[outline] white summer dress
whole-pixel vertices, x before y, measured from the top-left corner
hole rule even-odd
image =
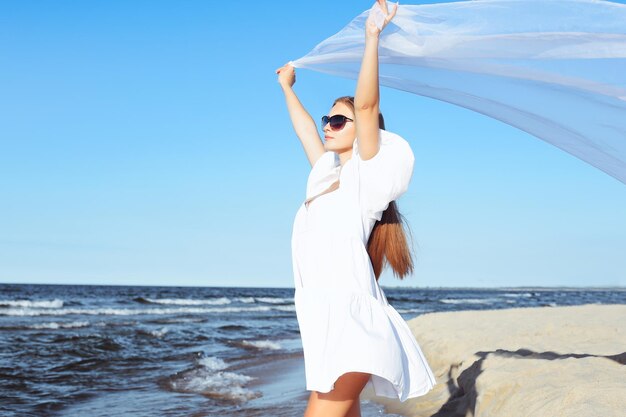
[[[372,228],[390,202],[400,197],[407,189],[413,172],[414,156],[407,141],[398,135],[381,129],[379,152],[370,160],[361,160],[358,151],[358,140],[354,140],[352,157],[341,167],[336,152],[326,151],[315,163],[308,177],[306,199],[297,212],[293,225],[292,252],[295,292],[294,300],[304,353],[306,389],[326,393],[333,389],[336,379],[346,372],[365,372],[373,374],[367,384],[374,389],[376,395],[402,400],[426,394],[436,383],[433,373],[406,322],[388,302],[376,279],[366,247]]]

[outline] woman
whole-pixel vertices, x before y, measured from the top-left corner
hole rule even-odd
[[[389,14],[384,0],[378,0],[378,5],[386,17],[380,26],[368,18],[364,55],[354,97],[341,97],[335,101],[328,115],[322,118],[325,143],[319,138],[315,122],[302,106],[292,88],[295,82],[294,68],[288,64],[278,69],[278,80],[284,92],[291,120],[312,167],[308,178],[306,198],[295,216],[292,243],[296,311],[303,345],[307,390],[312,390],[304,417],[360,417],[359,394],[368,383],[378,395],[404,400],[426,394],[435,385],[435,378],[408,326],[387,300],[377,281],[385,261],[391,265],[395,274],[401,278],[412,270],[411,258],[394,200],[406,191],[413,171],[414,156],[408,143],[398,135],[385,131],[379,110],[378,49],[379,34],[396,13],[397,4]]]

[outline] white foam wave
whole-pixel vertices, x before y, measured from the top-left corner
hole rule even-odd
[[[254,303],[255,301],[254,297],[237,297],[236,299],[241,302],[244,303]]]
[[[155,330],[148,332],[153,336],[159,338],[163,337],[168,331],[168,327],[164,327],[160,330]]]
[[[185,393],[192,393],[201,394],[209,397],[227,399],[238,401],[245,401],[259,397],[263,394],[259,392],[255,392],[245,388],[244,385],[256,378],[232,372],[220,371],[216,371],[203,366],[180,374],[175,378],[170,380],[168,384],[173,391]]]
[[[230,304],[231,300],[225,296],[220,298],[210,299],[156,299],[146,298],[146,301],[157,304],[170,305],[219,305]]]
[[[48,315],[52,316],[73,315],[117,315],[121,316],[140,315],[158,315],[181,314],[231,313],[246,312],[258,312],[276,309],[269,306],[255,306],[253,307],[223,307],[207,308],[191,307],[169,308],[120,309],[107,308],[97,309],[41,309],[19,308],[12,308],[4,310],[0,310],[0,316],[37,316]]]
[[[86,327],[91,324],[87,321],[74,321],[76,322],[60,323],[54,322],[42,323],[28,326],[29,329],[60,329],[79,328]]]
[[[498,299],[494,298],[477,299],[471,298],[468,298],[464,299],[441,299],[440,302],[448,304],[490,304],[498,301]]]
[[[293,298],[289,298],[271,297],[256,297],[256,300],[260,302],[266,303],[277,304],[284,304],[288,303],[293,302]]]
[[[290,305],[288,306],[278,306],[274,307],[275,310],[284,311],[295,311],[295,305]]]
[[[33,308],[63,308],[63,301],[58,299],[52,300],[39,300],[35,301],[29,300],[0,300],[0,306],[10,307]]]
[[[205,367],[205,368],[216,371],[218,370],[222,370],[226,368],[227,368],[227,364],[221,359],[216,357],[207,357],[199,360],[198,359],[198,364]]]
[[[255,348],[258,349],[262,349],[279,350],[282,348],[280,344],[273,341],[266,340],[252,341],[243,340],[241,343],[242,345]]]

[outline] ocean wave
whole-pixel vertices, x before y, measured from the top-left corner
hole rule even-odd
[[[419,308],[409,309],[405,309],[399,308],[395,310],[399,313],[407,314],[412,313],[420,313],[425,312],[430,310],[428,310]]]
[[[148,331],[148,334],[157,338],[160,338],[164,336],[169,330],[167,327],[164,327],[160,330],[156,330]]]
[[[234,325],[230,324],[232,325],[223,325],[219,327],[220,330],[233,331],[238,331],[243,330],[247,328],[247,326],[243,325]]]
[[[225,369],[228,365],[221,359],[216,357],[205,357],[198,360],[198,364],[208,369],[216,371]]]
[[[387,295],[387,300],[390,302],[404,302],[419,303],[423,303],[428,301],[422,298],[406,296],[399,296]]]
[[[530,293],[504,293],[506,294],[502,294],[502,296],[507,297],[531,297],[534,295]]]
[[[250,304],[253,303],[278,304],[287,304],[295,302],[293,298],[273,297],[236,297],[233,299],[242,303]]]
[[[233,372],[222,371],[226,368],[226,364],[220,359],[216,358],[204,358],[199,361],[199,366],[186,371],[180,372],[173,376],[168,378],[162,382],[166,389],[176,392],[198,394],[213,398],[229,400],[239,402],[244,402],[262,396],[262,393],[245,388],[245,384],[257,378]]]
[[[46,370],[49,373],[60,373],[65,375],[54,378],[56,383],[69,381],[75,376],[77,372],[81,373],[90,372],[97,372],[103,365],[103,361],[98,358],[89,358],[85,359],[80,359],[50,368]]]
[[[0,330],[4,331],[8,331],[37,330],[44,330],[51,329],[49,330],[66,329],[87,327],[91,325],[88,321],[76,321],[74,322],[53,322],[41,323],[29,325],[16,325],[0,326]]]
[[[26,326],[26,328],[33,329],[63,329],[78,328],[87,327],[91,324],[87,321],[77,321],[73,322],[62,323],[54,322],[43,323]]]
[[[274,307],[275,310],[284,311],[295,311],[295,305],[289,305],[287,306],[278,306]]]
[[[267,349],[272,350],[278,350],[282,349],[281,345],[275,341],[263,340],[253,341],[244,340],[235,342],[233,343],[245,348],[251,348],[259,350],[263,350]]]
[[[189,305],[193,306],[200,305],[219,305],[230,304],[231,300],[227,297],[223,297],[211,299],[156,299],[140,297],[135,297],[134,301],[145,304],[177,305]]]
[[[491,304],[500,301],[496,298],[489,298],[481,299],[471,298],[467,298],[465,299],[444,299],[438,300],[442,303],[451,304]]]
[[[256,297],[256,300],[263,303],[278,304],[282,304],[293,303],[294,299],[292,298],[269,297],[268,297]]]
[[[20,308],[11,308],[4,310],[0,310],[0,316],[40,316],[47,315],[51,316],[74,315],[116,315],[120,316],[141,315],[157,315],[182,314],[230,313],[247,312],[257,312],[275,310],[276,308],[268,306],[255,306],[253,307],[222,307],[208,308],[190,307],[168,308],[125,309],[104,308],[98,309],[42,309]]]
[[[203,323],[209,320],[207,318],[197,317],[175,317],[173,318],[160,318],[147,321],[145,322],[153,324],[175,324],[196,323]]]
[[[39,300],[35,301],[29,300],[0,300],[0,307],[10,307],[33,308],[63,308],[63,301],[58,299],[52,300]]]

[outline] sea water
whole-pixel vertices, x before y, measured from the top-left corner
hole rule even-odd
[[[304,412],[310,392],[305,390],[304,367],[300,337],[293,302],[294,288],[173,287],[11,285],[0,284],[0,416],[193,416],[301,416]],[[626,303],[626,289],[509,288],[505,289],[439,289],[387,288],[383,286],[387,299],[406,321],[427,312],[602,303]],[[362,417],[389,416],[377,403],[362,401]]]

